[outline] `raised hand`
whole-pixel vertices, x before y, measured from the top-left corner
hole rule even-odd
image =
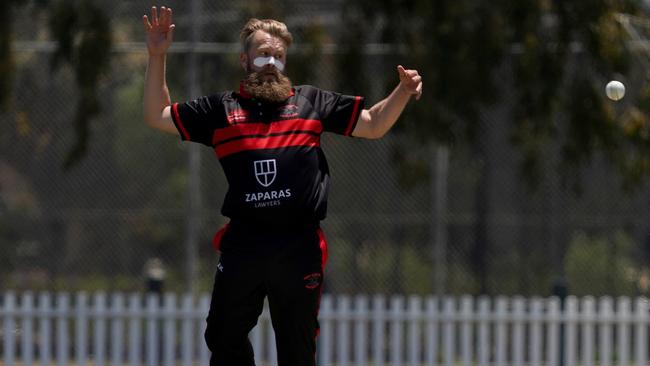
[[[159,17],[157,9],[154,5],[151,10],[151,20],[144,14],[143,19],[144,26],[146,33],[146,42],[148,51],[150,55],[164,55],[167,51],[172,42],[173,33],[175,26],[172,22],[172,9],[164,7],[164,6],[160,8],[160,15]]]
[[[400,86],[403,90],[409,94],[416,96],[416,100],[419,100],[422,94],[422,87],[423,89],[422,79],[417,70],[410,70],[406,69],[400,65],[398,65],[397,68],[400,80]]]

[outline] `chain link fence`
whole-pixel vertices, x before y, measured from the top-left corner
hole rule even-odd
[[[574,294],[647,294],[650,251],[650,197],[644,188],[628,194],[621,191],[616,172],[598,157],[582,177],[586,183],[581,194],[564,186],[555,173],[559,153],[550,149],[538,190],[531,192],[519,174],[520,157],[507,140],[513,98],[504,86],[502,101],[482,113],[479,148],[471,150],[461,144],[446,149],[432,142],[424,145],[405,133],[394,131],[381,140],[370,141],[326,135],[321,143],[330,163],[332,178],[328,217],[322,224],[331,249],[325,291],[333,293],[443,293],[548,295],[565,285]],[[219,212],[227,185],[213,150],[200,148],[201,202],[197,260],[190,262],[185,237],[188,212],[189,147],[179,139],[147,128],[142,120],[142,95],[146,56],[140,18],[154,4],[148,1],[102,2],[113,28],[113,48],[110,73],[101,78],[102,115],[92,120],[90,148],[83,162],[68,170],[63,169],[64,158],[75,138],[71,123],[78,94],[72,70],[66,67],[52,71],[50,61],[54,45],[46,29],[46,12],[37,1],[17,8],[14,27],[15,83],[11,107],[0,114],[0,279],[0,289],[105,290],[146,290],[148,264],[161,263],[164,270],[163,290],[182,291],[188,290],[188,265],[197,267],[196,290],[210,291],[218,257],[210,245],[213,233],[226,222]],[[336,43],[344,34],[340,21],[343,1],[200,1],[200,16],[191,18],[191,1],[168,1],[165,5],[174,8],[175,43],[168,58],[168,82],[175,102],[192,98],[187,64],[190,53],[198,52],[199,94],[237,87],[241,72],[238,65],[238,32],[249,16],[282,18],[295,36],[295,44],[289,55],[289,74],[296,84],[313,84],[323,88],[365,95],[369,104],[378,101],[394,83],[394,59],[408,63],[408,53],[395,54],[388,45],[363,48],[365,89],[344,83],[336,61]],[[399,161],[427,162],[408,172],[420,180],[408,181]],[[314,28],[319,30],[324,48],[309,47]],[[190,28],[195,21],[200,37],[192,42]]]

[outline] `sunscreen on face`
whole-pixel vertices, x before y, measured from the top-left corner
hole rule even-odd
[[[268,56],[270,57],[258,57],[253,60],[253,64],[258,67],[262,67],[269,64],[275,66],[279,71],[283,71],[285,66],[284,66],[283,62],[279,60],[272,56]]]

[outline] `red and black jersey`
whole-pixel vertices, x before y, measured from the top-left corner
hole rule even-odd
[[[253,98],[240,88],[239,92],[226,92],[183,103],[172,104],[172,117],[182,139],[204,144],[213,148],[224,170],[229,186],[222,208],[222,214],[235,221],[265,224],[294,224],[298,222],[314,222],[325,218],[329,180],[329,171],[326,159],[320,147],[320,136],[324,131],[350,136],[364,106],[364,98],[356,96],[347,96],[309,86],[296,86],[287,101],[278,104]]]

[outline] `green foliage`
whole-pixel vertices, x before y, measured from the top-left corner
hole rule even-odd
[[[566,274],[569,290],[573,294],[579,296],[591,295],[596,296],[607,295],[611,296],[635,294],[635,281],[629,274],[634,273],[635,267],[633,250],[637,245],[630,236],[622,232],[617,232],[610,238],[590,236],[582,231],[574,235],[570,243],[565,259]]]
[[[353,293],[358,289],[354,287],[359,282],[358,275],[364,269],[359,266],[365,263],[359,263],[356,259],[361,255],[358,250],[355,250],[355,243],[343,240],[339,240],[328,235],[328,258],[336,258],[336,260],[329,260],[326,265],[325,280],[325,290],[329,291],[333,290],[339,293]],[[343,278],[340,282],[338,278]]]
[[[244,21],[248,20],[248,18],[255,17],[261,19],[267,18],[276,19],[281,19],[283,14],[287,14],[284,10],[284,2],[271,0],[249,0],[251,1],[241,2],[238,4],[245,16]]]
[[[8,109],[10,97],[13,86],[14,62],[11,50],[11,42],[13,34],[12,23],[12,17],[14,6],[21,5],[26,2],[23,0],[5,0],[0,3],[0,75],[3,75],[0,79],[0,111]]]
[[[14,226],[15,220],[11,219],[13,215],[8,212],[3,212],[0,216],[0,247],[2,247],[4,251],[14,254],[17,246],[20,239],[18,230]],[[4,255],[0,257],[0,268],[2,268],[2,272],[10,273],[15,267],[15,259],[13,255]]]
[[[431,265],[431,261],[413,246],[409,246],[402,247],[399,254],[401,257],[401,270],[404,284],[402,292],[408,294],[429,294],[434,287],[430,269]]]
[[[337,239],[328,241],[329,255],[332,260],[326,265],[326,291],[351,294],[360,292],[369,294],[390,292],[397,294],[429,294],[433,287],[431,273],[431,259],[421,252],[428,250],[409,242],[385,242],[365,241],[358,243]],[[397,282],[403,284],[395,288],[389,287]],[[395,277],[401,278],[395,282]]]
[[[26,263],[33,263],[37,260],[38,246],[38,233],[34,233],[33,228],[36,220],[24,210],[20,209],[3,207],[0,211],[0,247],[5,255],[0,255],[0,287],[8,288],[2,284],[2,277],[24,267]],[[31,234],[25,235],[26,232]]]
[[[61,62],[65,62],[71,65],[74,71],[79,92],[79,98],[76,113],[73,124],[77,138],[75,144],[68,153],[64,165],[67,169],[74,166],[85,156],[90,137],[90,120],[99,114],[101,102],[98,93],[100,78],[108,69],[110,62],[111,40],[111,29],[109,20],[103,9],[92,0],[75,1],[71,0],[61,0],[54,3],[51,11],[50,22],[50,30],[57,41],[58,47],[52,59],[52,65],[54,69],[60,66]]]
[[[304,53],[292,52],[288,70],[295,85],[308,84],[317,77],[318,70],[316,66],[318,61],[323,57],[323,45],[326,40],[326,33],[323,25],[316,21],[305,27],[303,31],[303,38],[299,42],[307,47]],[[296,43],[299,41],[295,39]]]
[[[8,76],[13,75],[13,62],[11,54],[11,46],[10,42],[11,32],[11,22],[8,20],[11,19],[11,6],[9,2],[0,2],[0,75],[4,75],[0,80],[0,108],[6,109],[10,93],[12,89],[12,78]]]
[[[350,19],[345,26],[353,25],[352,32],[345,32],[345,41],[351,37],[360,37],[355,44],[370,42],[387,42],[406,47],[398,49],[393,57],[407,67],[419,69],[424,79],[425,91],[420,102],[409,106],[412,110],[404,120],[406,130],[427,140],[434,139],[448,143],[465,139],[472,143],[476,142],[479,109],[482,105],[496,100],[495,86],[492,70],[499,65],[506,49],[506,40],[501,31],[504,19],[497,2],[455,1],[417,1],[409,2],[385,0],[381,1],[359,1],[346,5],[351,9],[343,11]],[[381,22],[386,22],[380,39],[367,39],[371,29]],[[341,70],[347,74],[341,80],[355,82],[356,69]],[[355,62],[354,52],[359,52],[361,48],[355,47],[345,57],[347,65]],[[396,78],[387,77],[388,88],[392,89],[396,83]],[[395,71],[392,66],[386,70],[388,76]]]
[[[431,163],[423,160],[419,157],[422,153],[421,149],[413,149],[412,144],[406,143],[395,143],[392,150],[392,160],[399,163],[395,165],[398,173],[397,175],[400,186],[406,191],[414,189],[424,177],[431,179]]]
[[[396,127],[422,143],[433,141],[446,144],[466,143],[473,147],[480,143],[481,125],[480,111],[498,102],[502,104],[503,82],[513,87],[509,92],[515,99],[512,108],[511,142],[520,152],[521,172],[532,192],[537,190],[548,148],[559,143],[564,153],[557,167],[567,182],[576,171],[590,165],[593,155],[602,151],[619,170],[628,187],[641,182],[648,169],[648,162],[640,158],[631,164],[624,154],[614,154],[616,150],[625,147],[625,153],[641,156],[647,152],[647,135],[639,135],[633,128],[622,134],[620,125],[614,124],[610,101],[605,99],[601,83],[615,73],[623,74],[629,70],[629,55],[625,48],[625,31],[614,18],[617,12],[637,13],[638,0],[563,1],[534,0],[481,2],[473,0],[406,1],[390,0],[346,2],[342,15],[346,29],[339,43],[345,51],[341,58],[341,71],[346,88],[364,88],[362,45],[368,42],[385,42],[405,46],[406,52],[396,51],[394,57],[401,63],[420,70],[424,80],[425,92],[421,101],[410,106],[401,122]],[[396,152],[397,161],[404,172],[412,172],[419,164]],[[638,119],[646,110],[625,114]],[[378,27],[383,30],[378,40],[372,31]],[[565,115],[570,119],[564,126],[557,123]],[[393,88],[395,79],[388,77],[388,89]],[[475,150],[476,158],[480,159],[483,152]],[[414,183],[412,177],[403,181]],[[582,182],[572,182],[578,188]]]

